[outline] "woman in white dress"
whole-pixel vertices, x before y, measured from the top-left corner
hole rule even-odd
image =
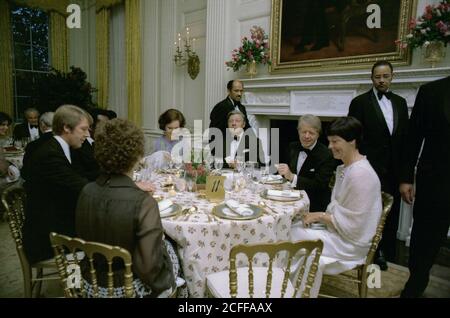
[[[321,239],[324,243],[319,272],[323,272],[327,274],[336,274],[350,269],[359,264],[364,263],[382,213],[381,185],[378,177],[365,156],[361,155],[358,150],[362,135],[362,127],[360,122],[352,117],[345,117],[337,120],[330,125],[328,133],[329,146],[335,159],[341,159],[344,164],[337,167],[336,172],[336,181],[332,192],[331,201],[325,212],[311,212],[302,216],[302,220],[293,224],[291,235],[293,240],[312,240]],[[317,277],[315,282],[319,284],[316,293],[320,284],[321,278]],[[326,228],[317,225],[324,224]]]

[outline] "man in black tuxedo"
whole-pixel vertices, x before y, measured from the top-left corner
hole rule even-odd
[[[310,211],[317,212],[326,210],[331,198],[330,180],[336,168],[336,162],[333,157],[331,151],[324,145],[318,141],[321,131],[321,122],[318,117],[311,115],[305,115],[299,118],[298,126],[299,142],[294,142],[289,145],[288,154],[289,164],[278,164],[278,173],[288,180],[296,189],[305,190],[310,200]]]
[[[30,161],[30,159],[35,150],[38,148],[53,136],[52,127],[53,120],[54,116],[54,112],[46,112],[40,116],[39,121],[39,127],[42,134],[39,138],[27,144],[24,155],[23,160],[23,165],[21,171],[21,175],[24,180],[27,180],[29,173],[28,169],[32,164]]]
[[[367,158],[379,177],[382,191],[391,194],[394,198],[394,203],[386,221],[382,237],[375,260],[382,270],[387,270],[386,260],[392,262],[396,260],[396,245],[400,206],[399,179],[399,170],[402,164],[401,158],[402,147],[405,141],[408,127],[408,109],[405,99],[391,92],[390,87],[393,76],[393,68],[390,62],[380,60],[373,65],[371,78],[374,86],[367,92],[353,99],[350,105],[348,116],[352,116],[358,119],[363,125],[363,139],[360,150]]]
[[[76,170],[90,181],[95,181],[100,173],[100,169],[98,164],[94,157],[94,146],[95,142],[93,138],[94,138],[95,131],[97,124],[101,122],[110,120],[117,117],[116,113],[113,111],[97,108],[93,108],[88,111],[91,116],[93,120],[90,130],[91,137],[88,137],[80,148],[73,150],[74,162],[74,166]]]
[[[89,136],[89,121],[90,115],[76,106],[65,105],[58,108],[55,114],[53,122],[53,130],[54,136],[38,147],[33,153],[28,168],[29,174],[26,181],[27,185],[26,189],[27,197],[23,238],[26,256],[31,264],[53,257],[53,252],[50,245],[49,232],[55,232],[71,236],[75,235],[75,210],[78,196],[82,188],[89,182],[73,169],[73,159],[71,155],[71,149],[80,148],[85,139]]]
[[[39,111],[34,108],[27,108],[24,113],[25,118],[25,122],[18,124],[14,127],[13,136],[14,140],[20,140],[23,138],[29,138],[32,140],[38,139],[41,134],[38,123],[39,115]]]
[[[450,224],[450,95],[450,76],[424,85],[419,89],[409,123],[409,132],[406,140],[401,177],[400,191],[403,199],[408,203],[412,204],[414,199],[413,215],[414,219],[409,250],[409,263],[410,277],[402,292],[401,297],[421,297],[428,284],[430,270],[439,251],[441,245],[445,242]],[[423,148],[417,165],[416,186],[414,191],[414,171],[423,142]]]
[[[245,120],[245,129],[251,128],[248,120],[247,115],[246,108],[241,104],[241,100],[244,89],[243,87],[243,83],[237,80],[232,80],[227,83],[228,96],[222,101],[215,105],[210,115],[210,128],[218,128],[222,133],[224,140],[227,126],[227,117],[230,112],[234,110],[240,111],[244,114]]]
[[[228,127],[225,138],[226,142],[224,157],[224,167],[227,168],[229,167],[234,168],[237,159],[241,158],[245,162],[256,162],[260,166],[264,165],[266,160],[260,139],[255,135],[252,129],[248,130],[245,130],[245,117],[242,112],[235,110],[229,113],[227,117]]]

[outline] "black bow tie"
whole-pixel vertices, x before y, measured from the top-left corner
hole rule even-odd
[[[38,125],[30,125],[30,128],[34,128],[38,129]]]
[[[392,92],[385,92],[377,91],[377,94],[378,100],[381,100],[384,94],[385,97],[386,95],[386,98],[390,100],[392,96]]]
[[[239,141],[239,137],[236,135],[232,138],[236,141]]]
[[[311,151],[310,149],[306,148],[301,145],[300,146],[300,151],[301,151],[305,152],[308,156]]]

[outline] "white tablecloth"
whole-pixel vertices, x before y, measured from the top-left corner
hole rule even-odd
[[[248,220],[234,220],[220,219],[211,215],[212,210],[215,205],[204,199],[199,199],[197,194],[182,193],[170,198],[174,202],[179,204],[185,208],[196,206],[199,210],[187,218],[183,217],[176,219],[172,217],[162,219],[163,227],[167,235],[177,242],[186,281],[191,297],[204,297],[206,288],[206,278],[208,274],[228,269],[229,265],[229,254],[232,247],[239,244],[273,242],[290,239],[291,224],[295,211],[304,212],[309,211],[309,198],[302,190],[302,200],[287,203],[263,200],[274,210],[275,214],[268,213],[256,219]],[[254,191],[244,190],[236,194],[227,193],[227,197],[239,198],[247,203],[257,204],[263,199]],[[166,176],[159,175],[155,184],[160,184]],[[163,192],[159,189],[155,194],[167,197],[167,192]]]

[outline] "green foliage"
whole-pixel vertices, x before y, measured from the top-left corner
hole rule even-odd
[[[440,41],[447,45],[450,41],[450,0],[443,0],[437,5],[427,5],[424,14],[416,20],[414,18],[410,23],[409,28],[410,32],[403,41],[398,41],[402,48],[405,48],[409,46],[413,48],[421,47],[428,44],[433,41]]]
[[[262,28],[257,26],[253,26],[251,30],[251,41],[246,36],[242,40],[242,46],[232,51],[232,60],[225,63],[227,67],[233,69],[233,71],[238,71],[241,67],[246,65],[254,61],[258,64],[271,64],[269,53],[269,41],[267,36]]]
[[[41,113],[48,111],[54,111],[60,106],[66,104],[70,104],[78,106],[84,109],[97,106],[92,102],[92,93],[96,91],[87,80],[87,74],[80,68],[71,66],[71,71],[67,73],[52,69],[50,73],[46,74],[43,74],[38,78],[35,81],[33,89],[34,105]]]

